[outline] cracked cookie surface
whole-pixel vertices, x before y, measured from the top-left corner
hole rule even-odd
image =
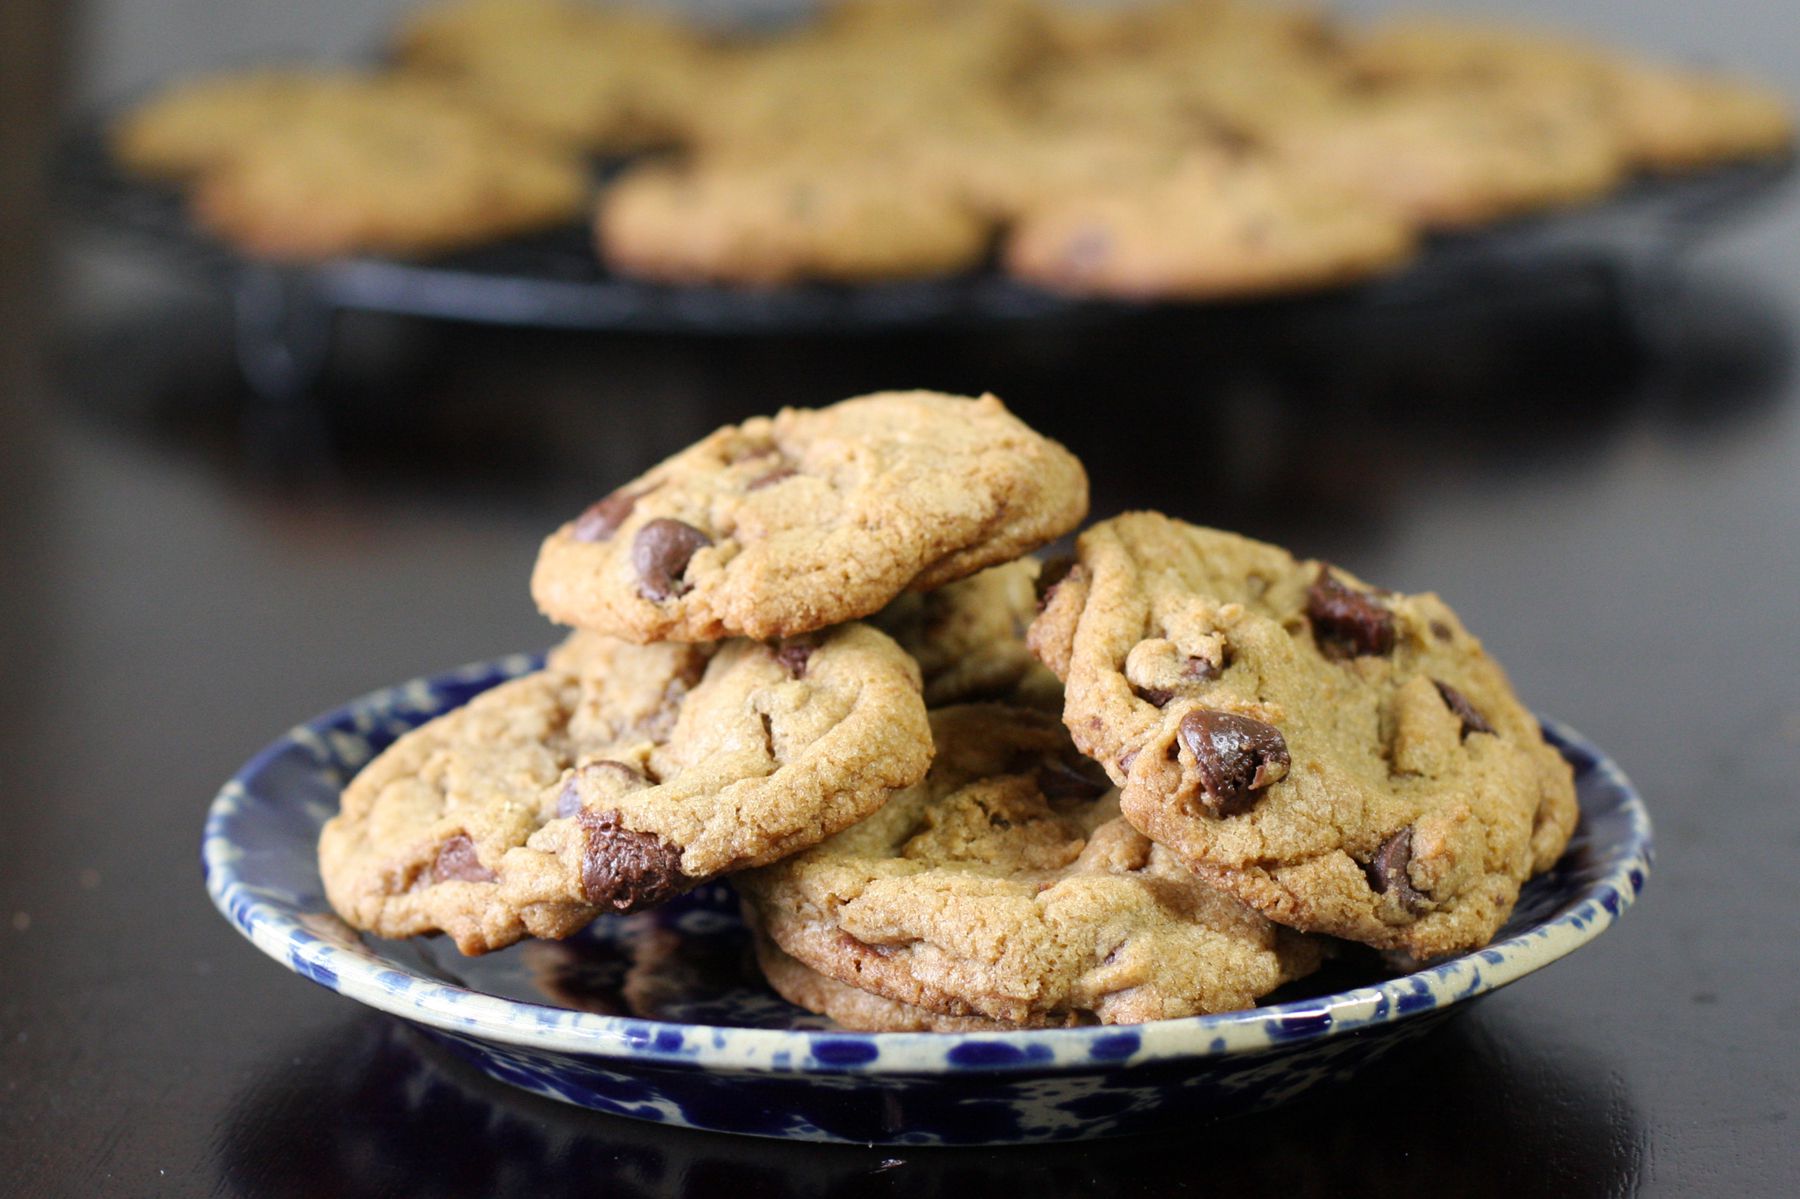
[[[546,669],[503,684],[401,738],[353,779],[320,839],[320,868],[332,906],[353,926],[392,938],[445,930],[465,953],[486,952],[526,936],[567,937],[599,914],[648,908],[718,874],[775,861],[851,825],[924,776],[932,746],[915,665],[888,637],[866,626],[852,624],[775,646],[737,640],[716,646],[634,645],[580,633],[553,654]]]
[[[937,710],[930,719],[938,753],[928,779],[895,798],[871,817],[805,853],[734,880],[777,946],[812,970],[893,1001],[947,1016],[972,1016],[1021,1024],[1130,1023],[1241,1008],[1317,964],[1319,944],[1280,928],[1194,876],[1180,861],[1119,818],[1115,795],[1097,770],[1074,753],[1065,730],[1046,714],[994,705],[968,705]]]
[[[1485,945],[1510,913],[1522,882],[1560,856],[1578,816],[1570,769],[1514,694],[1501,669],[1435,594],[1404,595],[1372,589],[1344,572],[1259,542],[1149,513],[1131,513],[1092,527],[1078,541],[1078,563],[1054,589],[1029,635],[1033,648],[1065,680],[1065,721],[1081,751],[1100,761],[1122,789],[1123,815],[1205,878],[1283,924],[1428,957]]]
[[[888,392],[853,399],[819,410],[790,409],[719,430],[602,499],[544,541],[531,583],[539,608],[553,620],[638,641],[791,636],[875,612],[905,590],[928,590],[1013,558],[1070,530],[1087,512],[1087,479],[1078,460],[1060,445],[1032,431],[992,396],[971,399],[928,392]]]

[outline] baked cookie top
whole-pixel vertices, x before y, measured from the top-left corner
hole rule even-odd
[[[187,181],[195,220],[254,256],[286,260],[314,260],[355,252],[427,253],[572,221],[581,214],[590,193],[587,165],[579,156],[520,133],[457,91],[414,75],[253,71],[178,84],[124,116],[110,131],[115,150],[131,170]]]
[[[392,38],[393,57],[408,68],[449,81],[516,128],[576,148],[599,151],[632,150],[672,139],[686,128],[689,112],[710,95],[706,85],[717,68],[717,55],[689,25],[648,8],[551,0],[465,0],[418,9],[402,22]]]
[[[109,147],[130,171],[162,179],[185,179],[225,160],[248,140],[272,128],[286,126],[315,106],[358,103],[358,97],[376,90],[373,81],[362,75],[275,68],[257,69],[185,80],[164,88],[123,114],[108,130]]]
[[[810,280],[854,282],[953,274],[977,266],[987,253],[991,224],[950,185],[935,186],[907,160],[863,158],[849,163],[824,153],[782,151],[753,155],[705,155],[680,165],[651,161],[630,168],[603,193],[596,213],[595,234],[600,254],[614,268],[637,276],[672,282],[772,286]]]
[[[1006,701],[1015,705],[1061,711],[1061,684],[1032,654],[1023,637],[1038,607],[1037,581],[1044,564],[1028,557],[996,566],[931,591],[904,593],[869,619],[872,624],[888,633],[918,662],[924,682],[924,695],[929,708],[980,700]]]
[[[1506,919],[1527,876],[1548,868],[1561,853],[1578,817],[1571,772],[1480,644],[1435,594],[1403,595],[1372,589],[1346,573],[1259,542],[1149,513],[1132,513],[1095,525],[1078,540],[1078,564],[1053,589],[1028,639],[1066,683],[1065,721],[1082,751],[1101,762],[1121,788],[1124,817],[1213,883],[1283,924],[1428,957],[1484,945]]]
[[[1197,154],[1156,174],[1122,176],[1026,206],[1011,231],[1003,253],[1007,268],[1015,275],[1057,291],[1135,298],[1177,297],[1195,299],[1348,283],[1397,267],[1412,254],[1413,228],[1393,207],[1352,191],[1318,186],[1264,161]]]
[[[741,640],[704,648],[673,643],[638,647],[581,635],[551,657],[551,667],[501,685],[401,738],[353,779],[320,839],[320,866],[330,903],[350,925],[393,938],[445,930],[465,953],[484,953],[526,936],[565,937],[599,914],[648,908],[714,875],[777,860],[849,826],[922,777],[933,752],[915,665],[885,634],[851,623],[809,639],[770,646]]]
[[[889,392],[853,399],[819,410],[791,409],[721,429],[599,501],[544,541],[531,583],[539,608],[553,620],[639,641],[790,636],[875,612],[903,591],[935,588],[1027,551],[1071,529],[1087,511],[1087,480],[1079,462],[1060,445],[1032,431],[992,396],[970,399],[927,392]]]
[[[1497,26],[1415,15],[1387,20],[1364,31],[1349,48],[1349,62],[1367,78],[1385,82],[1448,82],[1503,89],[1559,92],[1567,109],[1614,133],[1629,163],[1657,171],[1694,170],[1740,159],[1777,154],[1792,142],[1795,130],[1787,99],[1774,89],[1719,73],[1690,69],[1631,57],[1547,31]]]
[[[1434,83],[1385,87],[1347,94],[1332,106],[1273,112],[1248,121],[1253,136],[1268,146],[1289,172],[1309,186],[1324,186],[1388,205],[1392,211],[1428,229],[1459,228],[1597,197],[1622,181],[1628,164],[1617,132],[1586,110],[1593,103],[1581,88],[1550,76],[1527,83],[1493,84]]]
[[[1119,819],[1115,796],[1096,770],[1074,754],[1065,731],[1046,714],[991,705],[968,705],[937,710],[930,719],[938,753],[927,780],[895,798],[871,817],[806,853],[735,880],[780,948],[814,970],[896,1001],[951,1016],[978,1016],[1023,1024],[1128,1023],[1241,1008],[1317,963],[1318,945],[1279,928],[1194,876],[1179,860]]]

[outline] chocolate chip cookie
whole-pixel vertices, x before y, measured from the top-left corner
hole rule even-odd
[[[914,1008],[1023,1024],[1128,1023],[1241,1008],[1317,963],[1318,944],[1278,927],[1194,876],[1179,860],[1119,819],[1116,796],[1095,768],[1075,754],[1065,731],[1046,714],[991,705],[967,705],[937,710],[931,717],[937,755],[928,778],[852,828],[792,859],[734,879],[778,947],[815,971]]]
[[[834,156],[788,152],[706,156],[679,166],[652,161],[631,168],[603,194],[596,216],[596,237],[601,255],[614,270],[667,282],[771,286],[807,280],[861,282],[952,274],[978,265],[989,247],[990,223],[949,186],[916,186],[921,179],[903,160],[863,161],[850,168]]]
[[[1435,594],[1401,595],[1372,588],[1343,571],[1255,541],[1145,512],[1096,524],[1079,539],[1077,565],[1054,588],[1028,636],[1032,646],[1066,683],[1065,721],[1082,751],[1101,762],[1121,790],[1124,816],[1210,882],[1285,925],[1429,957],[1485,945],[1510,913],[1522,881],[1559,857],[1578,817],[1571,772],[1513,693],[1501,669]]]
[[[869,620],[890,635],[919,663],[924,683],[924,695],[929,708],[980,700],[1005,701],[1015,705],[1061,711],[1061,684],[1032,654],[1023,637],[1037,609],[1036,582],[1043,567],[1037,559],[1028,557],[996,566],[929,592],[902,594]]]
[[[717,57],[692,26],[647,8],[553,0],[464,0],[416,10],[403,21],[392,39],[393,57],[408,69],[446,81],[520,131],[578,149],[618,152],[669,142],[687,127],[690,111],[706,101],[708,83],[717,70]]]
[[[424,255],[569,222],[579,215],[589,196],[587,168],[578,156],[516,133],[484,111],[434,85],[392,77],[298,106],[289,117],[251,132],[197,179],[190,202],[198,222],[257,258],[307,262],[355,253]]]
[[[162,89],[121,116],[108,130],[110,149],[129,170],[149,177],[171,180],[185,179],[226,160],[250,138],[291,123],[313,105],[341,103],[340,95],[359,93],[369,85],[364,77],[347,73],[307,72],[295,69],[263,68],[237,73],[184,80]]]
[[[952,1016],[902,1003],[839,981],[813,969],[781,950],[757,924],[753,908],[746,904],[757,964],[771,988],[787,1001],[816,1014],[826,1016],[845,1029],[861,1031],[928,1032],[1006,1031],[1022,1026],[977,1016]]]
[[[1121,177],[1027,207],[1013,227],[1003,254],[1011,273],[1057,291],[1134,298],[1202,299],[1341,284],[1392,270],[1410,258],[1415,240],[1411,225],[1391,207],[1346,190],[1321,187],[1262,161],[1232,160],[1210,152],[1193,156],[1157,175]]]
[[[1060,445],[1032,431],[992,396],[970,399],[927,392],[889,392],[853,399],[819,410],[790,409],[719,430],[597,502],[545,540],[531,586],[540,609],[553,620],[639,641],[790,636],[873,613],[905,590],[931,589],[1017,556],[1071,529],[1087,511],[1087,481],[1080,463]]]
[[[771,645],[739,640],[705,648],[671,643],[640,647],[580,635],[543,670],[503,684],[400,739],[352,780],[320,840],[320,870],[332,905],[353,926],[393,938],[445,930],[465,953],[484,953],[526,936],[567,937],[599,914],[648,908],[718,874],[778,860],[853,824],[923,777],[933,749],[915,665],[888,637],[866,626],[851,623],[810,638]]]
[[[1499,88],[1554,89],[1565,97],[1565,106],[1616,135],[1630,164],[1662,172],[1693,170],[1741,159],[1778,154],[1794,140],[1793,120],[1786,99],[1772,89],[1730,76],[1633,58],[1550,33],[1412,15],[1384,22],[1365,31],[1351,48],[1351,61],[1364,77],[1381,83],[1433,81]]]
[[[1623,180],[1628,162],[1614,130],[1583,109],[1588,100],[1578,91],[1547,80],[1510,86],[1439,84],[1398,87],[1346,95],[1337,105],[1298,112],[1275,111],[1254,123],[1254,136],[1270,147],[1285,169],[1308,186],[1328,188],[1388,206],[1391,211],[1429,230],[1462,228],[1542,209],[1594,199]]]

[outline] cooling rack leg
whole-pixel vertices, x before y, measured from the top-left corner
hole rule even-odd
[[[269,267],[251,267],[240,272],[234,291],[235,347],[239,366],[250,388],[252,401],[246,416],[246,435],[254,450],[288,461],[323,453],[325,439],[319,389],[330,356],[337,311],[317,294],[305,272]]]

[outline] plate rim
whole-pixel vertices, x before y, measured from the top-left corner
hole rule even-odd
[[[1611,757],[1565,723],[1540,716],[1545,731],[1566,755],[1573,750],[1618,798],[1625,834],[1605,847],[1614,862],[1604,875],[1583,886],[1557,916],[1488,946],[1390,979],[1340,992],[1231,1012],[1130,1025],[956,1033],[778,1029],[681,1023],[582,1012],[482,993],[421,974],[403,963],[339,948],[303,925],[298,908],[267,895],[236,868],[246,849],[227,832],[263,770],[297,746],[321,761],[329,730],[383,713],[417,723],[455,705],[428,707],[438,687],[492,686],[539,666],[542,655],[512,654],[376,690],[295,726],[253,755],[220,790],[208,808],[200,856],[205,885],[215,908],[256,947],[297,974],[367,1006],[459,1036],[527,1049],[636,1064],[761,1073],[916,1074],[1071,1070],[1236,1056],[1332,1038],[1440,1010],[1499,988],[1568,955],[1612,926],[1640,893],[1654,859],[1652,825],[1639,792]]]

